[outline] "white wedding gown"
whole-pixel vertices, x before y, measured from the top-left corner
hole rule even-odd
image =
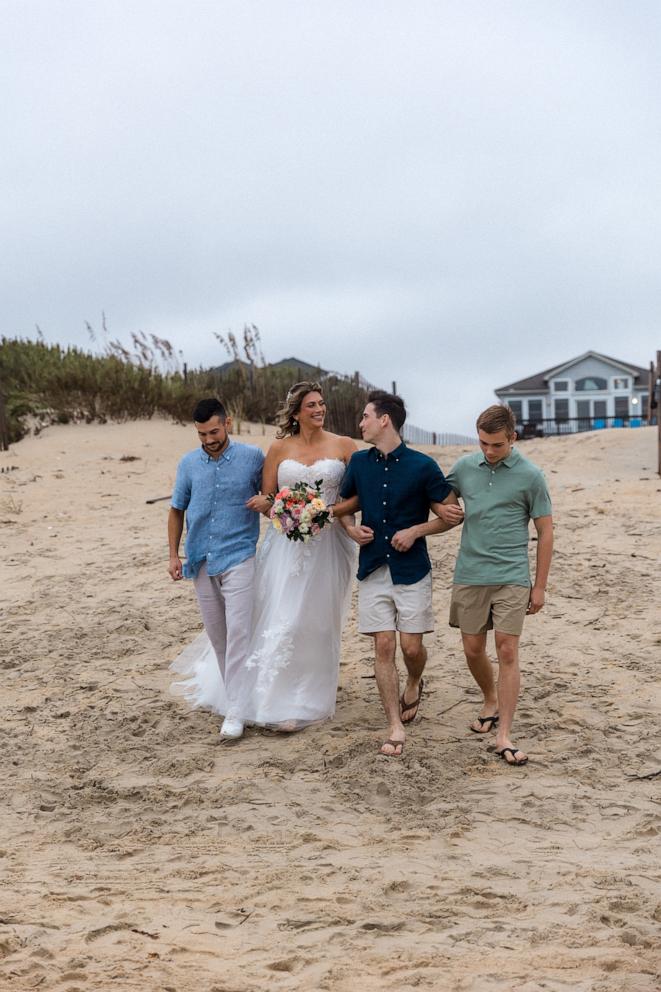
[[[337,522],[327,523],[319,534],[306,543],[291,541],[270,525],[257,555],[253,630],[248,655],[231,715],[246,723],[294,729],[329,718],[334,715],[339,671],[341,633],[347,611],[357,548]],[[216,657],[205,633],[201,635],[178,656],[171,668],[186,678],[173,686],[173,691],[184,695],[193,706],[208,708],[222,715],[227,712],[224,688]],[[308,467],[293,459],[284,459],[278,467],[278,487],[322,481],[322,497],[327,504],[335,503],[346,466],[341,459],[325,458]]]

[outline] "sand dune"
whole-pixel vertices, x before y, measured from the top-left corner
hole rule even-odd
[[[378,756],[382,727],[367,639],[357,637],[353,617],[345,635],[336,721],[287,738],[253,730],[236,747],[219,744],[217,717],[189,709],[169,693],[169,663],[201,627],[190,583],[171,584],[166,572],[166,502],[144,502],[170,493],[177,459],[195,440],[191,428],[156,422],[53,427],[0,453],[1,629],[3,795],[0,817],[0,988],[11,990],[174,990],[182,992],[256,992],[260,990],[490,990],[494,992],[650,992],[660,987],[659,788],[659,657],[658,567],[661,530],[655,430],[613,431],[526,443],[524,451],[546,470],[555,504],[557,549],[546,610],[527,624],[522,646],[524,683],[516,736],[532,757],[525,769],[509,769],[493,755],[493,739],[466,732],[478,701],[460,653],[458,635],[446,623],[456,532],[432,544],[438,628],[429,641],[428,691],[401,762]],[[442,467],[448,468],[461,449],[436,449]],[[256,433],[242,439],[266,445],[270,437]]]

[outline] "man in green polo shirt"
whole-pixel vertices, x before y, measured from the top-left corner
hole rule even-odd
[[[525,765],[528,756],[513,743],[510,734],[520,689],[519,640],[526,614],[535,614],[543,607],[553,545],[553,531],[551,503],[543,472],[513,448],[516,436],[514,415],[508,406],[493,405],[481,413],[476,423],[481,452],[464,456],[454,466],[446,479],[454,491],[463,501],[465,515],[459,554],[456,563],[450,613],[450,625],[460,628],[468,666],[484,696],[484,704],[470,729],[479,734],[496,728],[496,753],[510,765]],[[528,556],[529,522],[532,518],[537,534],[535,581],[531,586]],[[499,669],[497,686],[486,651],[487,632],[494,630]]]

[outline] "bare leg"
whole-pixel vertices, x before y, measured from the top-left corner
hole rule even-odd
[[[520,691],[519,646],[519,636],[503,633],[496,631],[495,635],[497,652],[499,664],[498,695],[500,718],[496,739],[496,751],[515,747],[510,736],[513,719]],[[505,755],[505,759],[511,764],[523,763],[523,759],[528,758],[522,750],[516,749],[516,758],[510,754]]]
[[[403,696],[405,703],[412,703],[419,698],[421,678],[427,661],[427,651],[423,643],[423,635],[401,632],[400,637],[400,643],[407,671],[407,681]],[[413,720],[418,710],[411,710],[406,713],[408,723]]]
[[[483,694],[484,700],[478,716],[485,717],[497,714],[498,710],[499,699],[493,674],[491,662],[486,653],[487,634],[467,634],[462,632],[462,639],[464,651],[469,669]],[[478,733],[485,733],[489,731],[492,725],[488,724],[481,725],[477,719],[470,727]]]
[[[375,676],[388,726],[388,737],[390,741],[401,742],[403,747],[406,735],[400,716],[399,697],[399,678],[395,663],[396,637],[394,630],[374,633],[375,647]],[[401,749],[397,749],[393,744],[384,743],[381,749],[383,753],[392,756],[397,756],[401,753]]]

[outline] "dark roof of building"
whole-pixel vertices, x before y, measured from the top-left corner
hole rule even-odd
[[[277,362],[271,363],[271,367],[280,368],[285,367],[300,371],[301,375],[306,375],[310,377],[322,376],[327,374],[326,370],[321,369],[319,365],[314,365],[294,357],[283,359]]]
[[[548,390],[548,379],[553,375],[587,358],[592,357],[603,360],[632,374],[635,380],[648,375],[648,370],[634,364],[627,362],[593,351],[589,351],[572,359],[523,379],[498,388],[494,390],[496,394],[504,393],[513,391],[524,392],[530,391],[541,392]]]
[[[289,368],[297,375],[314,379],[319,375],[324,376],[329,374],[317,365],[312,365],[308,362],[292,357],[268,364],[268,368]],[[241,359],[233,359],[212,370],[222,375],[238,367],[242,366],[246,371],[250,368],[249,364]]]

